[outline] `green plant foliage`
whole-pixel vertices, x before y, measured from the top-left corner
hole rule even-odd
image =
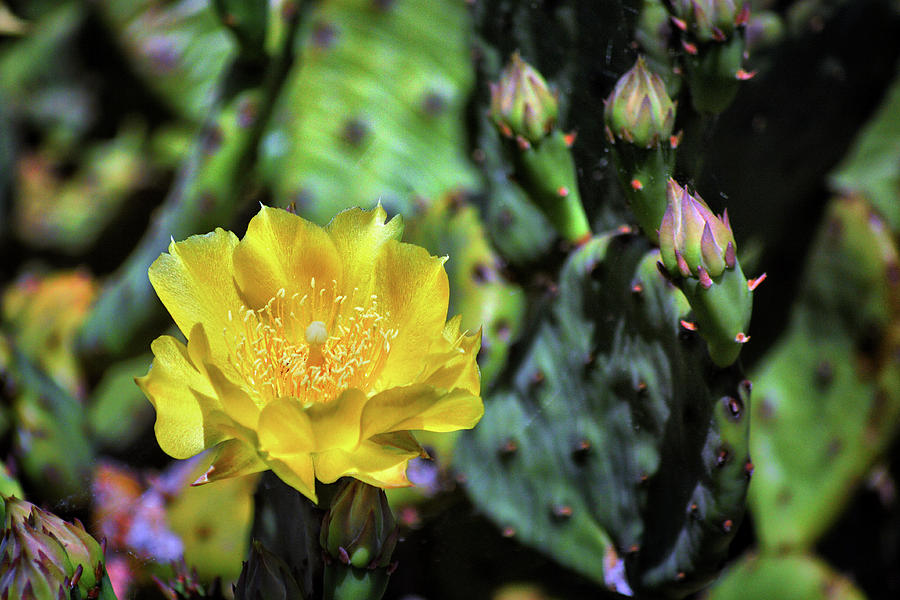
[[[656,269],[658,255],[632,234],[611,234],[594,238],[568,258],[551,303],[522,356],[486,403],[486,415],[478,427],[463,437],[456,456],[474,500],[507,533],[554,556],[558,561],[602,583],[611,584],[611,566],[624,556],[628,587],[679,597],[705,584],[714,574],[742,515],[750,465],[747,452],[749,384],[742,382],[738,369],[719,370],[708,362],[703,341],[678,323],[689,312],[685,300]]]
[[[477,181],[462,149],[464,136],[460,115],[473,81],[469,60],[469,20],[463,3],[422,0],[398,0],[394,2],[374,2],[370,0],[333,0],[319,3],[308,17],[302,52],[290,76],[271,127],[265,136],[261,169],[273,188],[277,205],[296,205],[297,213],[323,224],[345,207],[381,203],[391,212],[412,215],[416,197],[436,198],[451,190],[473,187]]]
[[[725,572],[708,598],[712,600],[753,600],[761,598],[778,598],[784,600],[814,600],[825,598],[832,600],[864,600],[865,596],[852,582],[832,569],[822,560],[813,556],[802,554],[783,556],[757,556],[750,554]]]
[[[895,233],[900,233],[900,165],[900,75],[890,87],[880,108],[858,136],[853,148],[830,177],[830,184],[840,190],[861,192],[881,213]]]
[[[757,368],[751,449],[758,468],[749,497],[762,546],[769,549],[808,548],[833,523],[872,464],[896,433],[900,407],[900,365],[896,359],[900,344],[900,284],[895,277],[900,267],[896,246],[884,223],[857,196],[833,200],[811,251],[799,297],[784,337]]]

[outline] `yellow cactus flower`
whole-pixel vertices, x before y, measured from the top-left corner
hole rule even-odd
[[[157,411],[156,436],[163,451],[176,458],[187,458],[214,446],[218,456],[199,483],[268,469],[315,502],[315,480],[330,483],[345,475],[382,488],[407,486],[406,463],[424,452],[410,431],[417,430],[444,432],[474,427],[483,414],[477,358],[481,335],[461,332],[459,316],[446,323],[449,289],[443,258],[432,256],[420,246],[399,242],[403,223],[398,217],[388,221],[381,206],[369,211],[351,209],[339,214],[324,229],[284,210],[264,207],[250,222],[244,239],[221,229],[174,243],[150,266],[149,277],[159,297],[186,338],[187,346],[169,335],[158,337],[151,346],[155,359],[147,375],[136,380]]]

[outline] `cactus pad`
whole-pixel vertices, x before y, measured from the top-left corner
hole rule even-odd
[[[506,533],[549,554],[559,562],[625,593],[629,588],[680,598],[714,578],[742,515],[749,476],[748,431],[749,382],[743,381],[737,366],[719,370],[708,361],[703,340],[679,324],[689,309],[683,297],[657,270],[658,254],[636,235],[617,233],[594,237],[571,256],[563,268],[552,306],[536,326],[521,357],[486,403],[486,415],[474,431],[465,433],[457,450],[457,465],[467,478],[467,489],[475,501]],[[623,556],[628,582],[614,583],[613,566],[619,566]]]

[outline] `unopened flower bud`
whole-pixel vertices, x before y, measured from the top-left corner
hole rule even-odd
[[[388,566],[398,537],[398,528],[383,490],[354,479],[347,481],[335,497],[323,523],[320,539],[321,545],[332,558],[358,568],[371,569]]]
[[[0,501],[4,506],[3,538],[0,542],[0,564],[6,566],[6,571],[0,578],[0,597],[19,598],[46,598],[69,597],[69,590],[79,588],[82,597],[99,598],[114,598],[111,586],[105,572],[102,546],[84,530],[80,523],[69,523],[18,498],[0,496]]]
[[[734,30],[739,20],[740,12],[736,6],[734,0],[677,0],[673,3],[676,16],[682,20],[696,39],[702,42],[711,41],[724,41]]]
[[[541,74],[521,58],[518,53],[514,53],[510,62],[502,73],[499,82],[491,84],[491,118],[505,136],[521,138],[535,145],[550,132],[555,124],[558,114],[558,104],[557,95],[551,91]]]
[[[615,138],[623,139],[638,146],[647,148],[658,145],[661,140],[666,140],[672,135],[675,119],[675,105],[667,93],[663,79],[647,68],[644,58],[640,56],[635,65],[619,79],[613,91],[606,100],[604,114],[606,124]]]
[[[705,287],[710,277],[718,277],[727,268],[733,268],[735,260],[735,246],[733,234],[725,212],[724,220],[716,217],[699,195],[692,195],[687,189],[680,186],[673,179],[669,179],[667,187],[667,198],[668,204],[659,229],[660,250],[664,266],[674,276],[698,278]]]

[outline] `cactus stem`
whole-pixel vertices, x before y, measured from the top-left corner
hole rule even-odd
[[[768,274],[764,273],[757,278],[751,279],[747,282],[748,288],[752,293],[755,289],[766,279],[767,275]]]
[[[749,341],[750,340],[750,336],[742,332],[738,332],[735,337],[734,339],[736,343],[743,344]]]
[[[635,178],[631,180],[630,184],[633,190],[638,191],[642,190],[644,186],[640,180]]]

